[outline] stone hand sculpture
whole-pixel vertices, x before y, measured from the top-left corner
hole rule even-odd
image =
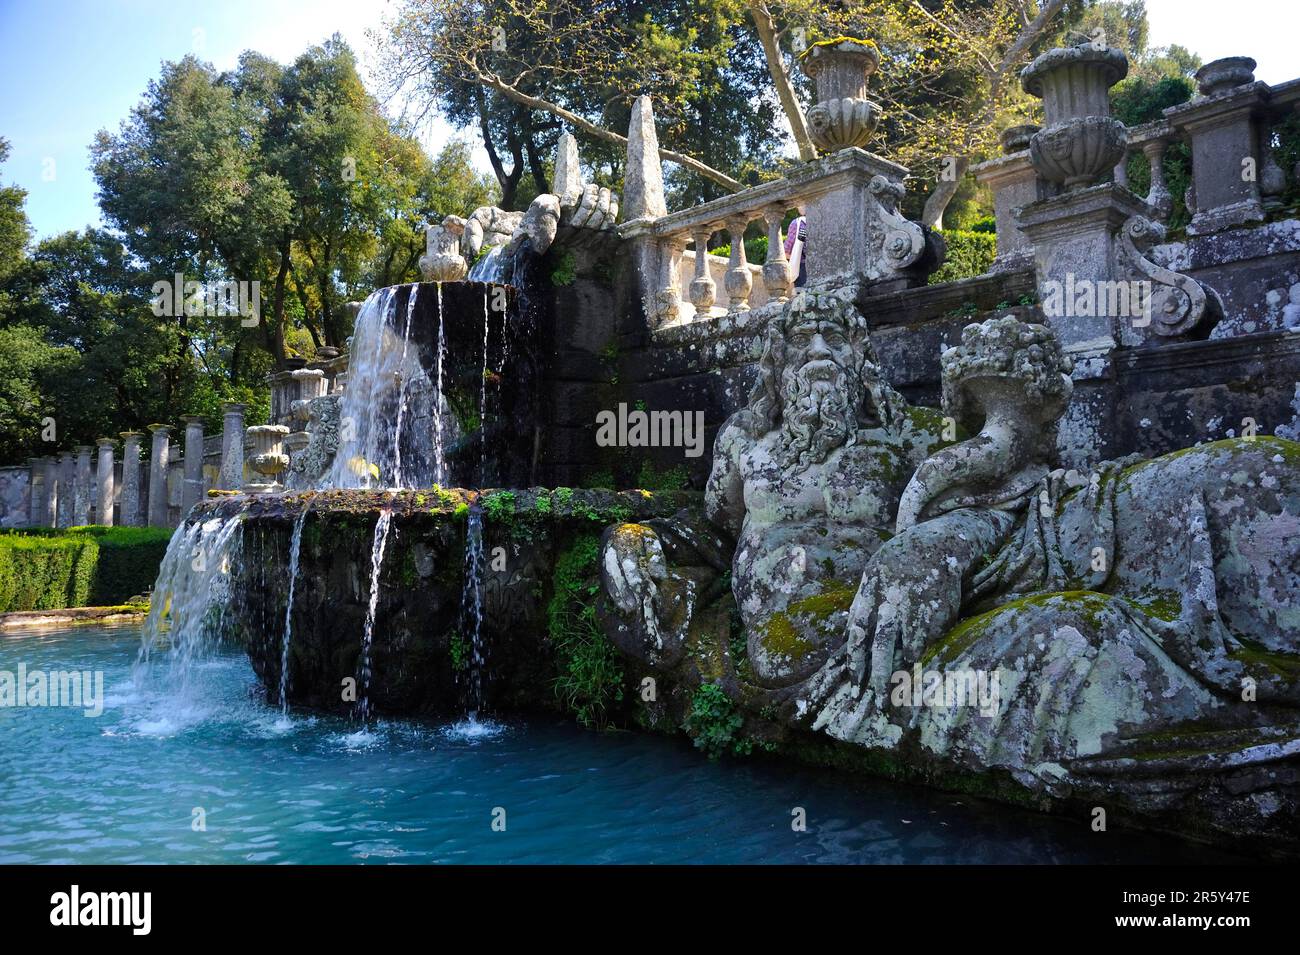
[[[519,212],[509,212],[494,206],[485,206],[475,209],[467,219],[462,239],[462,251],[468,261],[475,261],[485,247],[502,246],[507,244],[522,222],[525,213]]]
[[[513,251],[527,237],[535,254],[544,255],[555,241],[568,245],[592,244],[613,231],[617,221],[619,205],[618,196],[607,188],[582,182],[576,140],[568,133],[561,135],[557,148],[553,186],[554,192],[539,196],[533,201],[510,242],[509,250]]]

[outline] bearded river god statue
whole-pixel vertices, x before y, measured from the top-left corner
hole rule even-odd
[[[1070,363],[1050,330],[1009,316],[970,326],[941,359],[944,413],[967,430],[945,443],[939,413],[910,407],[882,378],[862,319],[850,300],[808,292],[771,322],[754,396],[718,432],[703,521],[688,518],[609,528],[604,538],[602,620],[618,647],[673,683],[720,683],[757,737],[800,745],[821,735],[861,753],[863,763],[904,777],[981,790],[1083,813],[1106,807],[1118,821],[1216,838],[1248,836],[1300,848],[1300,445],[1274,437],[1221,441],[1151,459],[1107,462],[1086,475],[1056,468],[1056,425],[1071,397]],[[726,590],[727,569],[748,657],[705,652],[710,597]]]

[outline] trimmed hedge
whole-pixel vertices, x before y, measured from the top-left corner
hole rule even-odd
[[[67,529],[34,528],[0,533],[0,612],[118,605],[148,590],[155,580],[172,532],[166,529],[148,528],[87,526]]]
[[[929,277],[929,285],[938,284],[985,274],[992,265],[996,255],[996,236],[992,233],[981,231],[945,230],[940,233],[946,244],[947,252],[944,264]]]

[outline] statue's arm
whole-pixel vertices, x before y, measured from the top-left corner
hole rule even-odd
[[[711,522],[735,539],[739,536],[743,524],[745,511],[743,481],[740,464],[741,454],[751,439],[739,420],[741,412],[730,417],[720,430],[715,440],[713,462],[705,493],[706,515]]]

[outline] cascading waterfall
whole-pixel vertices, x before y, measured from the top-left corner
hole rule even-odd
[[[168,650],[169,669],[174,688],[183,693],[189,688],[196,664],[221,640],[223,619],[236,595],[233,591],[232,581],[240,553],[240,532],[245,512],[242,508],[231,516],[212,516],[179,526],[170,539],[151,598],[150,610],[143,629],[138,665],[141,670],[150,666],[155,651]]]
[[[369,697],[368,693],[371,677],[371,652],[379,589],[380,575],[392,514],[392,507],[386,507],[381,512],[376,522],[371,555],[371,577],[367,611],[363,628],[360,674],[360,692],[358,700],[358,710],[363,728],[369,718]]]
[[[393,327],[392,319],[397,299],[397,287],[384,288],[367,298],[358,314],[352,341],[348,383],[340,411],[340,442],[330,472],[321,483],[322,488],[395,488],[425,480],[423,475],[411,473],[411,462],[403,462],[403,441],[418,461],[422,450],[427,451],[428,437],[415,432],[406,436],[407,423],[432,412],[428,406],[441,400],[422,367],[416,349],[410,347],[419,285],[409,286],[406,313],[400,332]]]
[[[310,506],[304,505],[294,523],[291,535],[288,571],[288,589],[284,622],[279,683],[279,699],[283,718],[288,719],[289,708],[287,696],[288,688],[288,675],[292,628],[292,616],[303,529]]]
[[[479,411],[480,459],[479,478],[482,483],[487,484],[487,406],[486,402],[487,382],[489,371],[489,348],[490,314],[487,287],[484,291],[483,352],[482,372],[480,378],[480,406]]]
[[[462,633],[467,632],[470,640],[470,652],[468,682],[468,721],[471,726],[477,724],[477,716],[483,705],[482,690],[482,670],[484,659],[482,640],[484,556],[483,535],[483,513],[481,507],[476,503],[471,506],[468,517],[461,610]]]
[[[411,378],[406,373],[407,356],[410,339],[411,325],[418,297],[419,284],[412,286],[408,300],[399,366],[401,378],[399,383],[398,402],[393,439],[393,487],[402,488],[401,439],[407,404],[408,385]]]
[[[445,458],[443,406],[444,384],[444,361],[446,348],[445,329],[445,321],[443,309],[442,282],[437,283],[438,329],[436,366],[437,370],[436,392],[433,403],[434,425],[434,461],[435,481],[439,486],[447,484]]]
[[[502,279],[505,268],[506,258],[503,254],[503,246],[495,245],[490,248],[485,255],[476,262],[470,270],[468,276],[468,281],[490,283],[499,283]]]
[[[325,487],[360,487],[369,485],[370,470],[383,402],[382,397],[386,378],[391,380],[391,369],[386,368],[394,349],[387,347],[389,310],[394,298],[394,288],[384,288],[369,295],[359,310],[352,339],[348,373],[348,385],[344,393],[340,412],[341,430],[339,446],[329,475],[323,483]]]

